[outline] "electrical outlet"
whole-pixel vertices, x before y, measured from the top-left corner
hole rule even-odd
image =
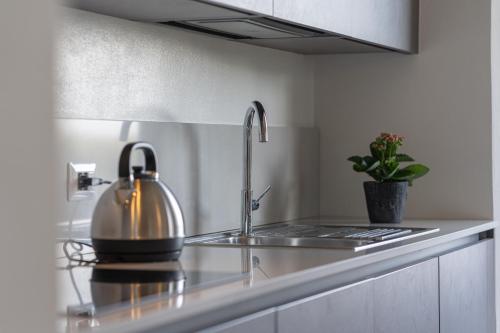
[[[91,177],[94,175],[96,168],[96,163],[73,163],[69,162],[67,165],[67,201],[74,201],[85,200],[89,199],[95,195],[95,191],[89,189],[81,186],[80,181],[80,177],[85,176]]]

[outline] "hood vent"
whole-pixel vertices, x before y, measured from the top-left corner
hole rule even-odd
[[[201,32],[207,33],[231,39],[265,39],[288,38],[313,37],[324,36],[332,36],[320,31],[302,27],[287,23],[281,22],[267,18],[238,18],[240,19],[196,20],[169,22],[159,22],[161,23]]]

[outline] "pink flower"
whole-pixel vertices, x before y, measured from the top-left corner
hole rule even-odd
[[[404,137],[396,134],[392,134],[383,132],[384,133],[381,133],[378,139],[385,141],[389,143],[395,143],[397,142],[402,143],[402,142],[404,139]]]

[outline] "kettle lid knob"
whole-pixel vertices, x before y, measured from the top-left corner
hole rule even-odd
[[[134,175],[137,174],[141,174],[144,168],[141,166],[132,166],[133,171]]]

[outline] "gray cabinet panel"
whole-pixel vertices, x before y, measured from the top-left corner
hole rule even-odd
[[[310,0],[306,1],[302,0],[274,0],[274,16],[278,18],[329,31],[332,31],[349,35],[352,29],[351,15],[344,15],[351,12],[352,0]]]
[[[440,283],[440,295],[441,333],[465,333],[474,332],[489,333],[495,332],[495,301],[494,296],[495,292],[494,281],[494,241],[490,239],[463,249],[439,257]]]
[[[271,15],[273,14],[273,0],[205,0],[208,2],[221,5],[225,5],[233,7],[237,9],[247,10],[258,13],[262,14]]]
[[[375,279],[373,281],[374,311],[374,333],[398,333],[402,332],[409,333],[439,333],[439,322],[438,259],[435,258]]]
[[[200,331],[203,333],[270,333],[275,333],[275,313],[274,309],[264,311],[260,312],[247,316],[225,323]]]
[[[418,46],[418,0],[306,0],[274,0],[274,16],[281,19],[336,33],[388,47],[416,53]]]
[[[326,332],[351,333],[368,333],[373,332],[373,317],[372,286],[370,280],[364,282],[324,293],[298,301],[277,308],[277,332],[282,333]]]
[[[248,14],[234,10],[196,1],[176,0],[168,0],[164,1],[160,0],[109,0],[105,1],[101,0],[63,0],[71,7],[86,10],[98,13],[128,19],[149,22],[163,22],[172,20],[226,18],[239,18],[248,17]]]
[[[439,333],[439,288],[438,259],[434,258],[424,262],[381,276],[288,304],[277,308],[277,325],[279,333],[310,332],[369,333],[422,333]]]

